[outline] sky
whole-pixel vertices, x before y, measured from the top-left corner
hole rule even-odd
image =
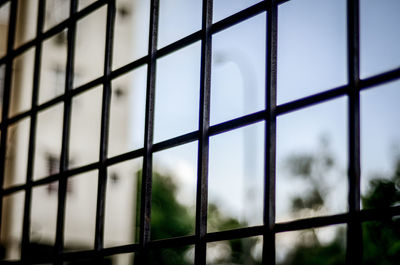
[[[278,12],[278,74],[277,95],[278,105],[347,84],[346,17],[346,0],[292,0],[280,6]],[[292,177],[287,170],[287,158],[293,154],[319,154],[321,138],[326,138],[336,163],[335,171],[320,180],[328,184],[326,215],[347,211],[348,98],[341,97],[336,99],[277,117],[277,222],[293,220],[290,204],[292,197],[310,191],[310,185]],[[266,14],[262,13],[213,36],[213,53],[211,91],[211,125],[264,109],[266,21]],[[264,122],[218,135],[210,138],[209,186],[209,201],[218,205],[223,213],[235,217],[252,225],[262,224]],[[155,120],[155,143],[199,129],[198,128],[200,55],[201,43],[197,42],[157,60]],[[400,97],[400,80],[361,92],[361,148],[362,192],[366,193],[369,179],[374,176],[389,177],[394,161],[400,153],[400,119],[397,102]],[[400,38],[399,18],[400,2],[396,0],[360,0],[360,11],[361,79],[398,67],[400,63]],[[201,1],[187,0],[161,0],[158,49],[201,29]],[[155,170],[174,175],[181,188],[177,198],[186,205],[194,205],[195,200],[197,157],[197,142],[154,154]],[[143,141],[141,137],[143,120],[145,81],[146,68],[134,80],[135,87],[142,87],[133,92],[133,99],[135,103],[133,134],[139,148]],[[214,5],[213,22],[217,21],[258,2],[242,0],[215,0]],[[145,54],[147,41],[140,39],[139,50]],[[149,7],[139,7],[145,11]]]

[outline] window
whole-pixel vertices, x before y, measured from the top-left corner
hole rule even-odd
[[[384,12],[381,18],[398,16],[389,12],[400,5],[388,1],[386,9],[362,0],[299,0],[237,1],[207,0],[200,1],[56,0],[1,0],[0,5],[0,40],[7,39],[5,53],[0,55],[0,87],[3,91],[0,135],[0,199],[2,260],[11,263],[37,264],[309,264],[330,258],[340,264],[378,263],[382,257],[393,263],[398,261],[399,226],[400,202],[398,159],[382,171],[383,177],[369,178],[364,172],[384,160],[370,153],[381,152],[383,141],[376,147],[372,144],[375,134],[387,139],[399,139],[397,107],[399,70],[399,52],[386,42],[393,61],[384,63],[382,68],[370,65],[374,56],[384,60],[369,37],[369,28],[397,29],[396,23],[366,22],[369,12]],[[46,71],[53,74],[53,78],[42,78]],[[13,66],[18,59],[20,67],[16,73]],[[44,150],[52,153],[43,161]]]

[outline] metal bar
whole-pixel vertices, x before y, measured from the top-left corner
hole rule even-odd
[[[266,96],[265,103],[266,107],[265,138],[264,189],[264,224],[265,226],[263,246],[263,255],[262,264],[275,264],[275,235],[274,231],[276,206],[275,192],[276,180],[276,112],[277,98],[276,94],[277,88],[277,38],[278,16],[278,9],[277,2],[273,0],[264,1],[265,6],[269,6],[267,14],[267,28],[266,67]]]
[[[56,259],[55,264],[62,264],[62,260],[60,260],[60,255],[63,250],[65,215],[66,197],[67,181],[67,177],[63,177],[59,179],[58,196],[57,222],[56,231],[55,251]],[[71,117],[71,98],[66,96],[64,103],[63,123],[62,142],[60,161],[60,174],[68,170],[69,148]],[[65,94],[68,94],[73,89],[74,67],[75,46],[76,30],[76,22],[73,19],[68,29],[68,38],[66,71]],[[78,4],[77,0],[71,0],[70,5],[70,16],[72,16],[76,13]]]
[[[103,248],[104,234],[105,203],[107,179],[107,167],[105,163],[107,158],[110,114],[111,94],[112,94],[111,87],[111,79],[110,77],[112,65],[113,42],[115,18],[115,0],[110,0],[107,6],[107,20],[106,29],[105,50],[104,73],[105,81],[103,87],[102,109],[101,118],[101,131],[100,142],[99,161],[100,165],[97,198],[96,220],[95,235],[95,250],[99,250]]]
[[[141,157],[142,156],[144,156],[145,152],[144,153],[144,148],[141,148],[136,150],[130,151],[130,152],[115,156],[106,160],[106,165],[108,166],[112,165],[129,160]]]
[[[335,99],[342,96],[346,96],[349,86],[342,86],[340,87],[334,88],[317,94],[301,98],[297,100],[282,104],[277,106],[276,112],[277,116],[295,111],[331,100]]]
[[[159,8],[159,0],[152,0],[150,10],[150,25],[149,36],[148,63],[147,81],[146,102],[145,127],[144,148],[144,152],[142,176],[140,219],[139,243],[142,249],[142,254],[139,258],[144,259],[147,254],[147,250],[150,239],[151,204],[152,190],[152,164],[153,160],[152,151],[153,146],[154,124],[155,87],[156,81],[156,57],[158,30]],[[145,260],[139,260],[139,263],[143,263]]]
[[[146,55],[130,63],[115,70],[111,73],[111,78],[113,79],[118,77],[129,72],[146,64],[147,64],[148,60],[149,60],[147,55]]]
[[[101,255],[106,256],[111,256],[111,255],[127,253],[138,252],[140,251],[140,245],[138,244],[131,244],[127,245],[119,246],[109,248],[105,248],[100,251]]]
[[[176,137],[160,142],[157,143],[153,145],[153,152],[156,152],[171,148],[195,141],[199,138],[199,134],[197,130],[193,132],[189,133]]]
[[[212,44],[212,35],[211,30],[213,10],[213,0],[203,0],[202,13],[202,32],[201,55],[200,91],[199,132],[200,132],[198,144],[198,160],[197,179],[196,214],[196,220],[195,233],[196,237],[195,254],[195,265],[206,265],[206,248],[207,220],[208,198],[208,171],[209,149],[209,139],[208,132],[210,124],[210,98],[211,78]]]
[[[289,222],[277,223],[275,227],[275,231],[276,233],[293,231],[302,230],[321,227],[346,223],[349,217],[349,213],[343,213],[345,214],[340,214],[327,216],[323,216],[304,219],[295,220]]]
[[[360,213],[360,220],[364,222],[366,221],[381,220],[393,220],[393,217],[399,217],[400,215],[400,207],[399,205],[397,206],[388,207],[382,208],[371,209],[361,210]]]
[[[2,127],[1,133],[0,156],[0,206],[0,234],[1,232],[1,226],[3,203],[3,191],[5,168],[5,161],[6,159],[7,147],[8,127]],[[10,95],[12,84],[12,79],[13,63],[12,59],[6,60],[5,76],[4,83],[3,99],[2,110],[2,121],[6,120],[9,114],[10,100]],[[16,25],[16,21],[18,5],[17,1],[12,1],[10,6],[9,23],[8,34],[7,49],[7,53],[11,51],[14,45],[15,39]]]
[[[55,174],[32,182],[28,184],[19,185],[8,188],[3,191],[3,194],[6,195],[20,191],[26,189],[30,187],[35,187],[48,184],[55,181],[59,181],[62,179],[70,177],[76,175],[84,173],[90,171],[95,170],[99,168],[99,163],[97,162],[87,165],[60,173]]]
[[[21,251],[21,259],[26,261],[29,260],[30,227],[31,205],[32,190],[32,186],[28,185],[32,182],[33,176],[35,147],[37,115],[37,112],[33,111],[31,116],[30,125],[29,140],[28,155],[26,185],[27,183],[25,198],[23,224],[22,242]],[[42,46],[40,42],[35,46],[34,71],[33,76],[32,97],[31,106],[34,110],[38,103],[38,99],[40,76]],[[38,12],[36,34],[37,37],[42,34],[44,23],[45,8],[46,0],[38,0]]]
[[[396,68],[396,69],[391,70],[374,76],[361,80],[359,85],[361,90],[363,90],[383,84],[389,82],[394,81],[400,78],[400,68]]]
[[[226,132],[243,127],[249,125],[256,123],[260,121],[265,120],[266,114],[267,112],[264,110],[253,113],[237,118],[218,124],[209,127],[208,136],[212,136]]]
[[[250,18],[259,14],[265,11],[267,11],[269,4],[266,5],[263,1],[247,8],[228,17],[212,25],[212,34],[214,34],[234,25],[239,23]],[[290,0],[277,0],[274,2],[278,5],[282,4],[289,1]]]
[[[348,198],[349,216],[347,232],[346,264],[362,264],[362,234],[361,225],[358,213],[360,210],[361,195],[360,188],[360,93],[360,55],[359,32],[359,0],[347,0],[347,24],[348,72],[349,86],[348,90],[349,102],[348,118],[349,134],[349,174],[348,178],[349,182],[349,193]]]

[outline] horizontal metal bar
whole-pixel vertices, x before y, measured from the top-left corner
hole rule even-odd
[[[300,230],[308,229],[338,224],[343,224],[348,222],[350,218],[350,214],[348,213],[341,214],[309,218],[298,220],[282,223],[276,223],[275,230],[277,233],[284,232]],[[390,219],[395,216],[400,216],[400,206],[394,206],[392,207],[381,208],[371,209],[364,209],[356,213],[359,217],[361,222],[375,221],[386,220]]]
[[[140,58],[111,72],[111,78],[114,79],[135,69],[147,64],[148,58],[147,54],[146,56]]]
[[[249,125],[265,120],[265,117],[266,111],[261,111],[250,114],[231,120],[218,124],[209,127],[209,136],[213,136],[219,134],[236,129]]]
[[[360,89],[362,90],[377,86],[377,85],[381,85],[388,82],[395,81],[400,78],[400,67],[395,69],[394,69],[374,76],[363,79],[360,80]]]
[[[347,92],[348,86],[342,86],[316,94],[302,98],[301,98],[297,100],[282,104],[277,106],[276,111],[276,115],[280,115],[284,114],[304,108],[317,104],[330,100],[346,95],[347,95]]]
[[[152,152],[156,152],[171,148],[192,142],[198,139],[199,137],[199,131],[195,131],[183,135],[154,144],[153,147]]]
[[[346,214],[342,214],[326,216],[316,217],[303,219],[287,222],[282,223],[278,223],[276,224],[274,229],[276,233],[294,231],[320,227],[338,224],[342,224],[347,222],[349,217],[348,213],[344,213]]]
[[[185,37],[166,46],[156,51],[156,58],[160,58],[178,50],[188,46],[196,42],[201,40],[202,32],[203,31],[199,30]]]
[[[130,245],[119,246],[107,248],[103,248],[100,252],[100,254],[104,256],[108,256],[120,254],[136,252],[140,251],[140,245],[138,244],[128,244]]]
[[[141,157],[144,155],[144,149],[142,148],[135,150],[122,154],[118,155],[108,159],[105,161],[105,165],[109,166],[115,164],[129,160],[130,160]]]
[[[33,181],[29,184],[25,184],[13,186],[2,190],[3,195],[7,195],[32,187],[34,187],[48,184],[52,182],[57,181],[63,178],[68,178],[72,176],[78,175],[86,172],[99,169],[100,165],[99,161],[94,163],[90,164],[82,166],[82,167],[70,169],[63,172],[52,175]]]
[[[82,251],[71,251],[69,252],[65,251],[61,253],[60,252],[60,256],[61,260],[65,261],[69,261],[76,260],[74,261],[89,259],[98,257],[99,252],[98,252],[94,250],[84,250]]]
[[[243,238],[255,236],[262,236],[265,230],[265,226],[263,224],[262,226],[258,226],[248,227],[231,230],[216,232],[211,233],[207,233],[206,238],[207,243],[212,242],[230,240]]]
[[[211,26],[211,30],[212,34],[214,34],[228,28],[241,22],[257,15],[265,11],[268,11],[269,7],[269,1],[267,6],[265,2],[259,2],[245,9],[230,16],[215,23]],[[289,1],[290,0],[281,0],[277,1],[278,6],[279,5]]]
[[[149,246],[151,249],[168,248],[175,248],[190,245],[192,245],[196,243],[196,237],[193,235],[189,235],[191,236],[186,236],[171,238],[157,240],[151,241],[149,242]]]
[[[395,216],[400,216],[400,205],[398,206],[390,207],[373,209],[369,209],[361,210],[359,214],[360,214],[360,220],[363,222],[374,221],[378,221],[387,220],[392,218]]]
[[[340,214],[302,219],[286,222],[277,223],[274,228],[276,233],[281,233],[334,225],[346,223],[349,217],[348,213]],[[72,252],[64,251],[61,255],[62,259],[67,261],[72,260],[93,258],[99,256],[109,256],[119,254],[136,252],[140,251],[140,244],[129,244],[113,247],[105,248],[98,251],[92,250],[76,251]],[[266,226],[258,226],[248,227],[210,233],[206,233],[206,241],[209,243],[213,242],[231,240],[255,236],[262,236]],[[400,206],[395,206],[386,208],[361,210],[359,214],[361,222],[377,221],[391,219],[392,217],[400,215]],[[195,236],[191,235],[189,236],[177,237],[150,241],[148,247],[153,249],[179,247],[191,245],[195,244]],[[19,264],[10,262],[10,264]]]

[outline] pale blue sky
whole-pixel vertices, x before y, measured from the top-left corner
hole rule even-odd
[[[278,18],[278,105],[346,84],[347,80],[346,21],[346,0],[292,0],[280,6]],[[211,123],[214,124],[264,109],[264,91],[266,14],[262,13],[213,36],[213,52],[211,102]],[[340,172],[328,198],[331,213],[346,211],[347,183],[347,97],[337,99],[278,117],[277,129],[277,220],[284,220],[288,217],[291,194],[298,192],[285,171],[285,158],[292,153],[316,152],[321,134],[329,137],[331,149],[337,159]],[[210,155],[209,197],[228,213],[253,224],[261,223],[263,152],[263,122],[251,127],[216,136],[211,138]],[[163,140],[196,130],[198,125],[199,78],[200,68],[200,42],[157,60],[157,73],[155,121],[155,142]],[[395,145],[400,145],[400,121],[397,102],[400,97],[399,83],[393,82],[361,93],[362,187],[365,192],[368,177],[374,172],[387,172],[391,169]],[[361,77],[363,78],[400,66],[399,42],[400,2],[395,0],[361,0]],[[161,2],[158,47],[162,47],[201,28],[201,1],[169,0]],[[187,195],[181,196],[183,201],[194,201],[196,176],[195,144],[190,147],[182,147],[178,151],[170,150],[167,155],[157,155],[158,166],[173,173],[177,164],[187,170],[176,171]],[[214,22],[259,1],[215,0],[214,5]],[[246,135],[253,138],[252,158],[250,163],[255,177],[245,176],[244,147]],[[248,213],[245,206],[246,191],[244,187],[253,191],[254,213]]]

